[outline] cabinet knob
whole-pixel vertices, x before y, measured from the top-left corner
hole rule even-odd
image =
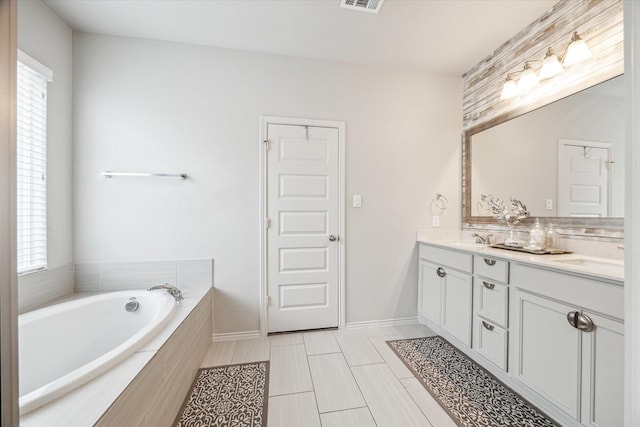
[[[483,258],[485,263],[490,266],[492,266],[496,264],[496,260],[492,259]]]
[[[437,276],[438,276],[442,278],[446,276],[446,274],[445,270],[441,267],[438,267],[436,271]]]
[[[487,289],[491,290],[495,288],[495,284],[484,281],[482,282],[483,286]]]

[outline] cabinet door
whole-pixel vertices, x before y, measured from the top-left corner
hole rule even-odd
[[[567,313],[575,311],[572,307],[547,299],[516,290],[513,294],[512,304],[514,308],[512,322],[514,339],[513,376],[575,419],[579,419],[582,341],[581,331],[570,325],[567,320]]]
[[[437,270],[439,266],[428,261],[420,260],[419,263],[419,305],[418,310],[420,315],[440,326],[441,304],[441,292],[442,280],[437,274]]]
[[[442,279],[443,283],[442,289],[443,295],[442,300],[441,327],[466,345],[471,347],[472,319],[472,276],[455,270],[444,268],[445,275]]]
[[[591,318],[595,326],[594,330],[590,332],[583,332],[583,377],[582,424],[589,426],[623,426],[624,376],[624,324],[587,312],[586,314]]]

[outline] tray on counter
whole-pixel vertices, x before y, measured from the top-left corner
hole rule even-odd
[[[560,249],[532,249],[525,247],[509,246],[502,244],[490,244],[489,247],[507,250],[522,252],[526,253],[539,255],[550,254],[568,254],[572,252]]]

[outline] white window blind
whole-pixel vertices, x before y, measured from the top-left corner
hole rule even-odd
[[[52,72],[46,67],[22,52],[18,52],[17,83],[17,252],[17,266],[19,275],[47,268],[47,221],[46,164],[47,83],[52,77]]]

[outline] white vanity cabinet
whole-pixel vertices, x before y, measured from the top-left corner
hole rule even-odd
[[[418,319],[441,335],[525,398],[563,425],[572,426],[614,427],[623,425],[624,286],[621,278],[617,280],[611,275],[560,267],[560,259],[545,255],[536,257],[486,248],[474,249],[459,249],[455,246],[419,243],[419,286]]]
[[[512,376],[571,417],[588,426],[621,426],[623,422],[623,359],[624,347],[623,324],[623,285],[534,267],[515,263],[511,264],[511,302]]]
[[[418,314],[421,321],[425,320],[440,327],[464,345],[471,347],[472,308],[472,254],[439,248],[421,244],[419,251],[419,293]]]

